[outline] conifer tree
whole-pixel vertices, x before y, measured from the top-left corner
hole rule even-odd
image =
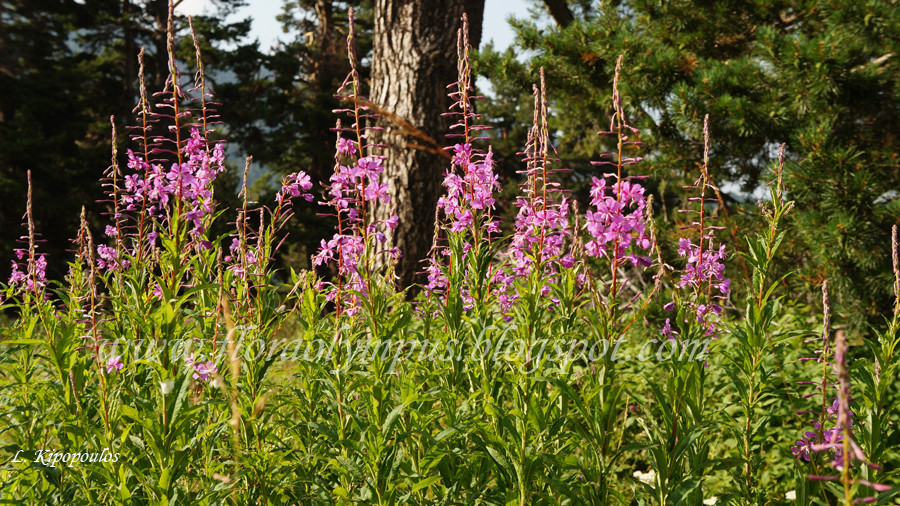
[[[696,170],[698,149],[688,147],[701,142],[702,117],[709,113],[713,134],[711,176],[723,190],[721,214],[729,214],[733,240],[742,247],[742,235],[757,219],[754,192],[761,188],[781,143],[787,143],[785,177],[791,199],[797,200],[790,268],[802,267],[802,279],[812,287],[827,277],[838,290],[838,299],[849,316],[869,316],[885,310],[891,299],[886,290],[890,264],[885,238],[900,215],[897,193],[900,182],[900,56],[900,10],[895,1],[780,1],[770,2],[677,0],[673,1],[627,0],[595,4],[568,1],[575,21],[542,29],[534,20],[516,20],[517,46],[537,55],[527,64],[517,61],[515,52],[483,52],[480,69],[492,78],[496,90],[523,89],[541,65],[546,67],[551,86],[561,91],[553,108],[560,153],[573,169],[586,174],[583,162],[600,152],[602,139],[588,134],[609,121],[603,113],[616,57],[624,53],[623,97],[647,144],[649,174],[660,185],[655,189],[664,220],[674,220],[682,179]],[[497,99],[509,107],[519,96],[506,95]]]
[[[114,116],[123,142],[125,122],[137,102],[137,57],[141,47],[145,47],[145,72],[150,93],[161,90],[168,74],[166,48],[169,0],[67,0],[3,0],[0,4],[0,260],[0,277],[5,279],[20,230],[25,201],[26,170],[32,170],[34,182],[35,222],[46,244],[42,246],[48,253],[48,277],[62,279],[82,204],[89,203],[89,216],[97,221],[105,208],[95,202],[103,196],[97,179],[110,164],[110,116]],[[250,29],[249,19],[226,23],[226,17],[245,2],[241,0],[215,0],[212,11],[193,20],[203,46],[208,74],[221,75],[235,67],[234,53],[247,52],[246,46],[233,50],[224,47],[242,39]],[[194,52],[186,16],[175,16],[180,61],[194,61]]]

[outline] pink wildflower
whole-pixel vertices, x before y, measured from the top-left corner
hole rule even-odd
[[[119,372],[124,366],[124,365],[121,359],[121,355],[117,355],[108,359],[106,365],[105,364],[106,369],[106,373],[108,374],[114,371]]]

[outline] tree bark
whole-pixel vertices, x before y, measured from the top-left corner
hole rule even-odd
[[[556,23],[562,28],[564,28],[571,24],[574,20],[574,16],[566,1],[567,0],[544,0],[545,5]]]
[[[442,190],[442,175],[450,162],[436,146],[444,146],[450,123],[448,119],[441,116],[451,104],[446,86],[457,80],[457,30],[461,25],[461,16],[466,11],[469,17],[471,45],[476,48],[480,42],[484,0],[448,0],[439,3],[425,0],[376,0],[374,12],[374,41],[372,80],[370,99],[379,108],[387,112],[377,121],[382,131],[372,133],[371,141],[388,146],[384,177],[389,186],[391,204],[378,206],[375,219],[387,219],[394,207],[400,221],[392,236],[392,244],[400,248],[403,255],[396,265],[398,284],[402,289],[424,281],[422,260],[426,258],[432,245],[436,204]],[[412,136],[410,125],[420,132]],[[421,133],[430,138],[432,142],[423,139]]]

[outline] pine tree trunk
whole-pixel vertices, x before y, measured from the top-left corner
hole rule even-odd
[[[433,241],[435,208],[442,189],[442,176],[450,161],[432,143],[412,135],[398,123],[407,122],[441,146],[447,145],[444,134],[448,133],[449,121],[441,116],[450,104],[446,86],[457,80],[457,30],[461,25],[461,16],[466,11],[469,17],[471,44],[476,48],[480,40],[484,0],[448,0],[441,2],[422,0],[376,0],[374,12],[374,46],[371,101],[390,114],[383,114],[377,124],[385,129],[373,134],[371,140],[388,146],[384,177],[390,186],[391,204],[381,206],[375,211],[378,219],[386,219],[394,207],[400,223],[393,234],[392,244],[400,248],[404,256],[395,264],[399,287],[407,287],[424,280],[422,260],[427,257]]]

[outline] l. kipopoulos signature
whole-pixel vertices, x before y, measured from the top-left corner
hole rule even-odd
[[[95,452],[87,452],[73,453],[50,450],[38,450],[34,452],[34,461],[49,467],[55,468],[57,464],[65,464],[72,468],[75,465],[87,463],[106,463],[110,462],[114,463],[118,461],[121,453],[113,453],[105,448],[99,454]],[[25,450],[18,450],[12,462],[26,462],[29,460],[23,455],[20,460],[20,455],[24,453],[32,453]]]

